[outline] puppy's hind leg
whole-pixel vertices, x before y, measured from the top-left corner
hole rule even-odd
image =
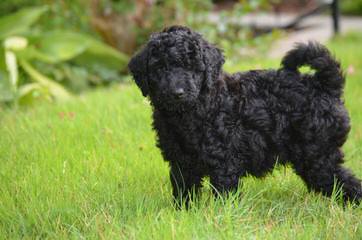
[[[347,169],[341,165],[343,162],[343,153],[338,149],[322,154],[318,154],[318,156],[314,153],[307,153],[302,161],[294,162],[292,163],[297,173],[305,182],[308,188],[317,192],[320,192],[327,196],[331,196],[335,185],[341,188],[342,192],[343,201],[354,201],[358,203],[362,200],[362,188],[361,181],[357,178]]]

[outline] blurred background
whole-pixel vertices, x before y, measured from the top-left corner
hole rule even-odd
[[[214,43],[224,50],[228,65],[232,65],[236,62],[259,57],[278,58],[297,41],[312,39],[324,42],[341,32],[352,31],[362,31],[362,0],[344,0],[340,1],[324,0],[171,0],[2,0],[0,4],[0,84],[0,108],[18,106],[30,106],[42,101],[54,102],[62,101],[96,87],[102,87],[131,82],[127,70],[127,64],[130,57],[146,41],[150,33],[160,30],[167,25],[178,24],[186,25],[203,34],[205,38]]]

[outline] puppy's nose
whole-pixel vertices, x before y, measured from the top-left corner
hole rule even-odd
[[[178,97],[182,97],[184,94],[184,89],[182,88],[178,88],[177,90],[176,88],[175,95],[177,95]]]

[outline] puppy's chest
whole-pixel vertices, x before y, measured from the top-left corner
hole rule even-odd
[[[202,119],[197,119],[193,117],[182,117],[177,119],[179,121],[175,121],[179,124],[173,124],[176,122],[171,122],[170,128],[173,132],[174,136],[177,140],[184,151],[190,152],[194,152],[195,150],[199,148],[200,142],[202,141],[203,137],[204,128]]]
[[[219,144],[228,142],[230,139],[232,133],[238,125],[236,119],[238,119],[225,109],[220,109],[214,112],[197,117],[195,115],[191,117],[189,116],[177,119],[178,124],[172,126],[171,128],[175,136],[178,140],[183,150],[190,152],[199,151],[200,149],[204,149],[205,145],[213,144],[209,141],[215,141],[219,142]]]

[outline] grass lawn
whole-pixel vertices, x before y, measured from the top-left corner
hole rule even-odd
[[[211,197],[210,188],[206,182],[202,199],[189,211],[178,211],[173,208],[171,198],[171,188],[168,176],[168,166],[163,161],[159,151],[155,146],[155,135],[151,128],[151,109],[136,87],[132,85],[117,87],[110,90],[98,90],[66,103],[56,105],[42,104],[31,109],[0,110],[0,239],[31,239],[38,238],[63,239],[214,239],[362,239],[362,206],[343,208],[338,202],[314,193],[308,193],[302,181],[288,168],[279,168],[271,175],[262,180],[250,177],[243,179],[242,197],[216,201]],[[345,100],[352,118],[352,130],[348,141],[344,147],[348,166],[362,179],[362,60],[362,34],[351,34],[346,37],[337,39],[329,45],[348,70]],[[228,65],[227,69],[232,71],[256,68],[277,67],[280,61],[241,59],[239,65]]]

